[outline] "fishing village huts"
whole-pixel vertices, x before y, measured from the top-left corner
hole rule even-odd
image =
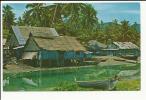
[[[32,32],[37,34],[40,33],[46,33],[50,36],[59,36],[55,29],[53,28],[43,27],[39,27],[23,26],[12,26],[11,31],[10,30],[11,35],[7,42],[9,49],[14,53],[12,54],[18,58],[16,59],[20,59],[22,55],[23,51],[23,48],[26,42],[29,37],[29,33]]]
[[[106,49],[102,49],[105,51],[107,55],[116,56],[122,56],[125,57],[123,56],[127,57],[125,56],[129,57],[127,56],[132,57],[138,57],[140,55],[140,51],[139,47],[131,42],[112,42],[112,43],[108,45]]]
[[[65,66],[66,64],[68,65],[74,60],[79,61],[79,62],[83,61],[84,56],[84,52],[86,49],[77,41],[75,37],[67,36],[59,36],[55,37],[53,36],[49,36],[49,34],[43,33],[30,33],[29,37],[24,47],[24,51],[22,59],[25,60],[33,60],[37,65],[42,66],[42,64],[48,63],[46,64],[48,65]]]
[[[112,42],[112,41],[108,44],[106,45],[95,40],[90,40],[86,45],[88,51],[86,51],[86,49],[75,37],[69,36],[59,36],[59,35],[55,29],[56,28],[41,27],[21,26],[12,26],[11,31],[10,30],[11,35],[7,42],[8,47],[12,54],[10,54],[14,56],[18,59],[20,59],[25,62],[29,62],[33,65],[40,66],[44,65],[53,66],[65,66],[67,65],[80,63],[80,64],[88,58],[92,58],[93,54],[97,56],[122,56],[137,57],[140,55],[140,51],[138,46],[137,46],[131,42]]]
[[[88,47],[87,45],[88,50],[92,52],[97,55],[104,55],[104,53],[102,49],[104,49],[108,46],[95,40],[90,40],[88,43]]]

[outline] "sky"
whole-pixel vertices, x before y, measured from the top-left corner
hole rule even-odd
[[[97,15],[98,19],[103,21],[104,22],[110,22],[115,19],[119,20],[117,21],[127,20],[131,23],[138,22],[136,23],[140,23],[140,4],[138,3],[92,3],[92,5],[95,9],[97,11]],[[13,8],[13,12],[16,14],[16,18],[19,18],[17,17],[22,16],[23,12],[26,10],[25,5],[26,7],[26,3],[9,3],[9,5]],[[7,4],[6,3],[4,4],[3,5],[3,6]]]

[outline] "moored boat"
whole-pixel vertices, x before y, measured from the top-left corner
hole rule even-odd
[[[101,80],[87,81],[77,81],[75,77],[75,82],[81,87],[94,88],[105,90],[113,90],[117,87],[115,87],[117,82],[119,81],[114,79]]]

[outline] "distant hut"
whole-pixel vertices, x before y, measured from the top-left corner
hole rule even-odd
[[[2,44],[3,42],[3,49],[6,45],[6,39],[3,38]]]
[[[139,47],[131,42],[112,42],[112,43],[108,45],[107,49],[103,49],[107,52],[107,55],[116,56],[136,56],[136,57],[140,55],[140,52]]]
[[[3,43],[3,55],[4,59],[7,53],[9,48],[7,47],[6,43],[6,39],[3,38],[2,45]]]
[[[18,59],[21,58],[23,51],[22,53],[23,49],[23,48],[26,42],[29,37],[29,34],[30,32],[38,34],[38,33],[42,32],[48,34],[50,36],[59,36],[55,29],[54,28],[42,27],[38,27],[22,26],[12,26],[11,31],[10,30],[11,35],[8,42],[8,45],[11,50],[11,51],[15,51],[13,52],[14,54]]]
[[[104,55],[103,51],[101,50],[104,49],[107,47],[106,45],[95,40],[90,40],[88,43],[88,50],[94,53],[95,54],[100,55]]]
[[[84,53],[85,49],[76,39],[75,37],[65,36],[51,37],[44,33],[37,33],[39,34],[34,33],[30,33],[29,39],[28,39],[24,48],[24,53],[22,59],[27,60],[33,60],[37,63],[35,64],[42,66],[42,64],[47,63],[49,64],[46,64],[52,66],[54,65],[59,66],[63,66],[69,63],[73,60],[80,61],[82,61],[84,57]]]
[[[2,45],[3,43],[3,52],[5,55],[7,51],[8,52],[9,51],[9,47],[7,45],[7,39],[3,38]]]

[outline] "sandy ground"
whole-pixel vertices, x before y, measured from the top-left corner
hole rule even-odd
[[[3,73],[16,73],[17,74],[18,73],[25,72],[38,71],[43,70],[41,71],[46,70],[51,70],[64,69],[70,69],[82,67],[93,67],[93,65],[81,66],[76,66],[62,67],[53,67],[49,68],[51,67],[46,68],[45,66],[45,68],[41,67],[42,68],[38,67],[34,67],[26,65],[22,64],[24,65],[9,64],[11,65],[6,65],[6,67],[5,65],[6,69],[3,69]]]
[[[58,67],[54,68],[45,68],[41,67],[43,68],[29,66],[24,64],[10,64],[5,66],[6,69],[3,69],[3,73],[15,73],[28,72],[32,71],[47,70],[52,70],[61,69],[70,68],[85,67],[92,67],[93,65],[80,66],[74,67],[76,66],[72,67],[60,67],[56,68]],[[136,63],[140,63],[140,61],[129,60],[117,57],[109,56],[101,56],[99,57],[100,56],[94,58],[99,61],[98,65],[101,66],[116,65],[128,65],[132,66],[136,64]]]

